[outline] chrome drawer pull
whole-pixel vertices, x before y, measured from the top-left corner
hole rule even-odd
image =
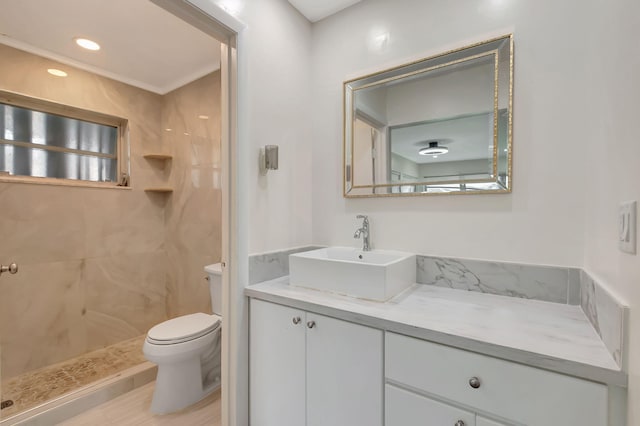
[[[300,317],[294,317],[292,320],[293,324],[297,325],[298,324],[300,323],[301,319]]]
[[[310,321],[308,322],[307,323],[307,327],[310,328],[310,329],[315,327],[315,321]]]
[[[469,385],[473,388],[475,389],[480,388],[481,384],[481,383],[478,377],[472,377],[469,381]]]
[[[465,426],[465,422],[462,420],[458,420],[455,424],[454,426]]]

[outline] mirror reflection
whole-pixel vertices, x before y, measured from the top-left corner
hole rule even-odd
[[[345,148],[344,193],[346,197],[413,195],[440,193],[509,192],[511,176],[511,150],[512,36],[506,36],[361,78],[345,82]]]

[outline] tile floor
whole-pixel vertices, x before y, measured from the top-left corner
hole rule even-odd
[[[8,379],[2,383],[2,400],[13,400],[13,405],[0,411],[0,419],[6,418],[83,387],[91,383],[132,367],[146,362],[142,350],[145,334],[99,350],[94,351],[66,361]]]
[[[215,392],[196,404],[180,412],[161,416],[153,415],[149,412],[155,381],[145,385],[59,424],[61,426],[109,426],[113,425],[124,426],[198,426],[202,425],[213,426],[221,426],[221,394],[219,390]]]

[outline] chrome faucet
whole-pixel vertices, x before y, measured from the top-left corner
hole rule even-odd
[[[361,228],[357,229],[354,234],[354,238],[357,239],[362,236],[363,240],[363,251],[371,251],[370,242],[370,238],[369,221],[367,215],[357,215],[356,219],[363,219],[363,223]]]

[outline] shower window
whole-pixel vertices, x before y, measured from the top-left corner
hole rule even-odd
[[[7,92],[0,92],[0,179],[47,183],[70,182],[109,186],[128,186],[128,150],[125,146],[127,121],[120,118],[27,97]]]

